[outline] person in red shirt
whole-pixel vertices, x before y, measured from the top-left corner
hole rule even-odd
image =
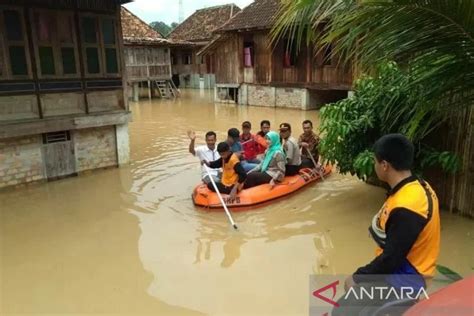
[[[257,156],[259,149],[259,145],[256,141],[255,135],[251,134],[251,124],[248,120],[242,123],[242,133],[240,136],[240,142],[242,146],[243,153],[242,162],[242,166],[247,173],[250,169],[251,170],[257,166],[260,162]]]

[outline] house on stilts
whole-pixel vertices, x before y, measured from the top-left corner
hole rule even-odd
[[[177,97],[179,94],[171,79],[171,71],[170,42],[146,23],[140,19],[124,7],[122,7],[121,14],[121,18],[123,34],[125,67],[128,87],[130,87],[128,96],[133,98],[134,101],[138,101],[141,91],[145,90],[145,96],[151,99],[156,96],[164,98]]]
[[[223,5],[205,8],[198,10],[179,25],[171,32],[168,38],[172,42],[171,55],[173,80],[178,87],[187,88],[213,88],[215,83],[215,63],[213,54],[208,54],[204,56],[198,56],[197,52],[210,42],[213,37],[213,31],[217,29],[223,25],[240,11],[240,8],[234,4]]]
[[[77,174],[87,170],[121,165],[129,162],[129,145],[128,124],[130,116],[127,100],[124,95],[124,69],[120,9],[125,0],[40,0],[1,1],[0,8],[0,188],[31,182],[55,179]]]
[[[297,49],[295,43],[286,38],[282,38],[277,44],[270,44],[270,31],[277,16],[281,0],[256,0],[237,14],[225,24],[214,32],[216,37],[198,52],[198,56],[206,57],[212,56],[214,63],[214,71],[216,80],[215,91],[215,102],[229,102],[247,105],[296,108],[305,110],[317,108],[326,103],[333,102],[346,97],[352,85],[352,72],[350,66],[338,65],[336,58],[330,58],[331,52],[331,45],[323,48],[307,46]]]

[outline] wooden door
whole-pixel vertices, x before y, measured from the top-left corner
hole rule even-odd
[[[46,173],[48,180],[52,180],[78,174],[76,172],[75,160],[74,145],[69,132],[57,132],[45,134],[43,136],[43,151],[46,169]]]

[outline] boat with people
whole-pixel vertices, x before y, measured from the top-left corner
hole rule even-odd
[[[245,189],[238,193],[236,197],[232,199],[227,194],[221,194],[224,202],[228,208],[238,209],[258,205],[285,197],[307,186],[320,180],[322,176],[326,178],[332,171],[332,165],[328,164],[319,168],[304,168],[299,170],[298,174],[291,176],[287,176],[272,189],[270,184],[264,184]],[[219,199],[218,194],[210,190],[206,184],[201,183],[194,188],[192,196],[193,203],[198,206],[210,209],[224,209]]]

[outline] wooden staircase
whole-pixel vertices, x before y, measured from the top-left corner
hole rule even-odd
[[[158,89],[161,98],[175,98],[180,96],[180,94],[178,90],[174,84],[172,80],[168,79],[169,80],[158,80],[154,81],[157,89]]]

